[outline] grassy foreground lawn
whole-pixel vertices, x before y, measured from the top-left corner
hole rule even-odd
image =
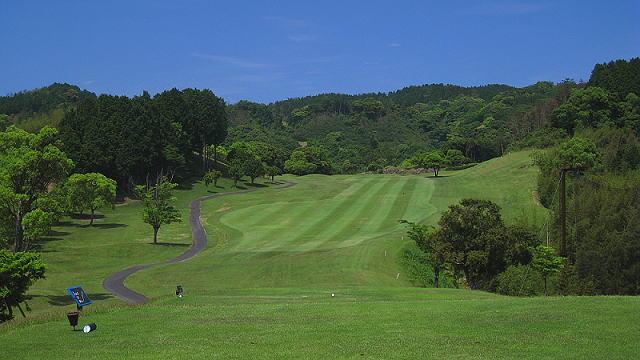
[[[184,298],[164,297],[144,306],[108,309],[83,314],[82,323],[93,322],[98,323],[98,330],[89,334],[71,331],[64,318],[0,330],[4,358],[84,358],[115,359],[131,358],[148,359],[172,358],[195,359],[309,358],[314,359],[351,358],[382,359],[459,358],[597,358],[617,359],[634,358],[640,349],[640,298],[629,297],[508,298],[480,292],[450,289],[386,288],[353,288],[335,289],[336,298],[330,298],[329,289],[250,289],[219,292],[215,295],[188,295]]]
[[[114,214],[108,212],[103,224],[118,224],[89,229],[72,222],[59,229],[59,240],[45,243],[45,260],[50,264],[47,280],[38,283],[31,292],[37,296],[31,306],[41,313],[0,326],[0,341],[3,358],[90,358],[110,359],[133,358],[381,358],[633,358],[640,350],[640,297],[619,297],[511,298],[469,290],[412,288],[399,259],[407,243],[399,218],[434,224],[445,207],[465,197],[487,198],[499,203],[508,222],[542,223],[547,213],[532,201],[536,172],[529,164],[528,152],[519,152],[461,171],[446,173],[441,177],[375,175],[284,177],[298,184],[288,189],[262,189],[256,192],[210,200],[202,204],[202,220],[209,237],[209,247],[190,261],[169,266],[159,266],[137,273],[126,281],[129,287],[155,299],[143,306],[126,306],[102,293],[101,283],[106,275],[133,264],[170,258],[185,250],[191,235],[187,222],[162,228],[160,240],[174,245],[152,246],[150,228],[141,222],[139,204],[121,205]],[[81,317],[81,324],[96,322],[99,330],[89,334],[71,331],[62,312],[74,308],[67,304],[64,286],[82,284],[96,301]],[[193,189],[177,193],[185,220],[189,201],[207,193],[198,183]],[[171,295],[177,284],[185,286],[186,298],[178,299]],[[43,311],[57,304],[56,311]]]

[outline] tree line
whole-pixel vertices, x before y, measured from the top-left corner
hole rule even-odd
[[[227,132],[227,120],[224,101],[208,90],[187,89],[183,90],[172,89],[151,97],[148,93],[130,98],[122,96],[101,95],[83,100],[66,114],[59,126],[64,151],[75,161],[77,169],[82,172],[98,172],[116,180],[121,190],[132,190],[137,183],[144,182],[149,174],[155,175],[162,171],[173,173],[178,180],[182,179],[194,168],[206,169],[217,160],[216,147],[224,142]]]

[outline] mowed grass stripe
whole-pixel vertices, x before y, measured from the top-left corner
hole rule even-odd
[[[332,232],[331,226],[335,225],[336,220],[340,220],[344,218],[357,203],[362,198],[372,191],[375,191],[377,182],[378,184],[381,179],[372,177],[357,183],[359,187],[351,196],[337,197],[330,201],[330,206],[323,206],[317,209],[317,214],[323,214],[319,219],[309,224],[307,228],[289,241],[281,245],[288,246],[292,244],[308,244],[310,240],[327,236],[327,231]],[[306,250],[304,248],[296,250]]]
[[[370,197],[363,199],[358,209],[348,215],[352,219],[344,224],[337,233],[331,236],[316,247],[317,248],[321,246],[338,247],[337,245],[341,244],[348,240],[355,240],[354,238],[364,233],[373,234],[370,226],[380,215],[384,209],[383,199],[388,196],[393,197],[393,189],[401,182],[396,179],[389,177],[381,182],[381,187]]]
[[[431,218],[433,214],[438,210],[431,202],[431,198],[439,180],[419,178],[412,195],[409,199],[407,208],[402,216],[403,219],[415,222],[423,222]]]
[[[272,219],[271,216],[281,211],[285,206],[289,206],[289,204],[283,203],[277,203],[267,204],[262,203],[235,210],[233,210],[228,214],[223,215],[224,217],[224,222],[229,223],[237,223],[239,219],[249,227],[254,226],[259,226],[272,223]],[[220,209],[225,209],[224,203]]]
[[[264,225],[251,225],[245,222],[249,215],[244,218],[240,217],[226,218],[221,219],[222,223],[242,233],[242,237],[232,246],[232,250],[251,248],[259,247],[258,241],[265,236],[262,235],[266,228],[269,233],[274,234],[277,232],[281,232],[290,227],[289,223],[291,222],[290,214],[297,212],[304,212],[305,208],[309,206],[308,202],[298,202],[296,203],[276,203],[281,206],[273,206],[280,210],[274,213],[269,219],[270,221]],[[269,239],[263,239],[264,242]]]
[[[296,212],[289,207],[286,207],[272,219],[273,229],[265,233],[261,233],[254,228],[247,228],[242,220],[233,223],[229,222],[225,224],[234,228],[240,228],[244,229],[247,235],[252,234],[252,236],[247,236],[232,248],[232,251],[250,251],[254,250],[267,251],[274,250],[290,243],[307,232],[311,233],[315,230],[311,229],[318,221],[313,221],[313,214],[324,214],[328,218],[335,208],[350,200],[351,196],[358,196],[368,182],[363,181],[361,182],[351,182],[347,187],[336,193],[328,199],[319,201],[307,200],[303,202],[296,202],[295,205],[304,205],[304,210]],[[258,235],[260,244],[256,244]],[[292,213],[296,213],[293,218],[290,217]],[[265,246],[258,246],[262,244],[268,244]]]
[[[415,196],[414,192],[416,188],[416,185],[419,179],[418,178],[412,177],[406,181],[400,190],[392,206],[388,208],[386,213],[376,230],[376,232],[389,231],[393,229],[398,223],[398,222],[406,212],[408,208],[409,202],[412,196]]]
[[[289,204],[289,208],[284,208],[281,212],[277,213],[277,217],[272,218],[273,224],[267,232],[262,233],[256,228],[250,229],[252,240],[251,248],[258,248],[262,250],[271,250],[277,248],[279,244],[277,239],[290,237],[293,233],[298,232],[297,225],[304,222],[304,220],[308,218],[317,210],[314,202],[310,201],[306,201],[295,204]],[[292,213],[296,215],[291,216]]]
[[[267,245],[258,248],[263,251],[271,251],[280,249],[284,246],[288,246],[292,241],[288,239],[294,239],[301,234],[299,232],[310,231],[308,229],[315,224],[313,214],[330,214],[341,202],[336,205],[337,198],[343,201],[356,194],[364,187],[364,183],[358,182],[350,182],[348,186],[337,192],[327,199],[316,201],[307,200],[303,202],[305,209],[296,213],[289,221],[279,221],[274,229],[261,236],[259,242]],[[288,217],[292,210],[288,209],[281,214]],[[283,250],[293,250],[289,248]]]
[[[356,218],[353,225],[356,231],[349,234],[343,234],[342,238],[338,237],[331,240],[340,242],[335,247],[354,246],[366,240],[375,238],[386,232],[393,229],[389,228],[378,229],[379,225],[382,224],[388,215],[386,209],[390,208],[395,203],[408,182],[408,178],[392,177],[390,186],[386,186],[383,193],[372,199],[375,203],[370,205],[374,208],[373,213],[368,217],[363,216],[360,221]]]
[[[312,250],[320,248],[329,241],[342,233],[349,233],[353,232],[353,227],[351,226],[354,221],[358,221],[359,218],[364,212],[372,210],[368,206],[375,197],[379,196],[389,181],[383,178],[379,178],[369,187],[367,192],[358,197],[353,199],[348,208],[346,207],[342,208],[340,213],[335,213],[329,223],[310,240],[300,244],[300,250]]]

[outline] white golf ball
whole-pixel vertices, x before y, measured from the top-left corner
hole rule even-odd
[[[333,297],[335,297],[335,294],[333,293],[330,295]]]

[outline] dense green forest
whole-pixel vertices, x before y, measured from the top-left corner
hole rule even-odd
[[[538,184],[542,203],[553,210],[554,214],[550,229],[552,239],[559,238],[560,229],[558,199],[558,185],[562,169],[568,169],[567,174],[567,255],[568,264],[558,278],[558,292],[566,294],[640,294],[640,225],[637,221],[640,217],[640,96],[640,59],[635,58],[628,62],[620,60],[596,66],[586,87],[574,90],[568,100],[554,111],[550,126],[562,128],[575,135],[572,140],[539,154],[537,160],[541,169]],[[582,156],[566,156],[577,151],[581,152]]]
[[[499,155],[548,123],[551,111],[566,99],[571,89],[579,85],[569,81],[558,84],[542,82],[524,88],[496,85],[472,87],[438,84],[408,87],[397,92],[358,95],[326,94],[282,101],[266,105],[243,101],[225,107],[223,101],[208,91],[189,89],[181,91],[173,89],[151,97],[148,93],[131,98],[106,95],[96,96],[70,85],[61,84],[0,98],[0,113],[8,114],[10,122],[34,132],[44,125],[52,125],[59,128],[66,149],[82,171],[98,171],[116,178],[121,186],[163,168],[182,173],[207,144],[196,136],[208,136],[200,131],[209,125],[213,134],[217,134],[210,144],[223,145],[228,149],[236,142],[259,142],[280,148],[288,157],[298,148],[309,146],[324,157],[324,165],[304,163],[286,170],[296,173],[309,173],[320,167],[324,173],[348,173],[379,170],[387,166],[396,166],[414,155],[436,149],[461,151],[467,162],[479,162]],[[544,137],[548,142],[564,135],[561,131]],[[198,110],[197,102],[211,108]]]
[[[511,145],[519,141],[548,122],[550,112],[567,98],[571,88],[578,86],[570,80],[559,84],[542,82],[523,88],[515,88],[504,85],[492,85],[468,88],[451,85],[438,84],[409,87],[392,93],[356,95],[326,94],[282,101],[267,105],[242,101],[229,107],[230,128],[228,142],[254,140],[280,142],[292,148],[302,144],[317,146],[327,150],[333,171],[343,173],[380,169],[386,166],[394,166],[417,153],[434,149],[461,151],[469,161],[478,162],[500,155]]]

